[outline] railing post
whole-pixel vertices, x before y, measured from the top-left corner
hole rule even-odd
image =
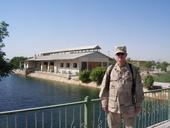
[[[170,119],[170,89],[168,89],[168,119]]]
[[[92,114],[92,110],[91,107],[92,109],[91,100],[89,97],[90,96],[86,96],[84,100],[87,102],[84,104],[84,128],[91,128],[92,124],[92,123],[91,120],[92,122],[91,116],[92,118],[91,112]]]

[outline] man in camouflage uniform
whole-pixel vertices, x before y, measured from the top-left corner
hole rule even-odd
[[[99,96],[101,98],[102,108],[106,113],[107,111],[107,116],[108,124],[109,128],[119,128],[121,123],[121,116],[123,117],[125,125],[126,128],[133,128],[134,126],[135,118],[140,111],[141,109],[141,104],[143,100],[144,96],[143,91],[143,86],[141,82],[141,78],[139,73],[137,69],[132,65],[131,66],[126,62],[126,58],[127,54],[125,46],[115,47],[115,55],[116,63],[113,68],[113,66],[109,66],[107,69],[102,82],[101,86],[101,90]],[[133,102],[132,97],[132,87],[135,80],[135,103]],[[109,87],[107,87],[107,80],[109,73],[110,70],[110,76]]]

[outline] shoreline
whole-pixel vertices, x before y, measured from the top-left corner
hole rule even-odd
[[[13,70],[13,73],[17,75],[28,77],[40,79],[50,81],[58,82],[71,85],[76,86],[90,87],[91,88],[99,89],[102,87],[98,86],[97,85],[95,82],[83,83],[77,78],[72,77],[72,79],[68,79],[68,76],[66,75],[57,74],[46,72],[34,71],[36,72],[31,73],[26,76],[24,71],[22,70],[16,69],[18,70]],[[155,82],[156,85],[166,84],[165,83],[159,82]],[[143,87],[143,89],[144,93],[149,91],[151,91]]]
[[[80,86],[86,87],[90,87],[98,89],[100,89],[100,86],[97,86],[95,82],[85,83],[83,83],[79,80],[71,79],[67,79],[69,78],[62,76],[57,75],[59,74],[50,73],[44,72],[46,73],[42,72],[37,72],[31,73],[26,76],[24,71],[20,70],[14,70],[14,72],[13,70],[14,74],[28,77],[41,79],[46,80],[52,81],[59,82],[71,85]]]

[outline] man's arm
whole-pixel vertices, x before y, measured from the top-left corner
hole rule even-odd
[[[111,71],[112,65],[108,67],[103,78],[101,85],[101,89],[99,94],[100,100],[101,98],[101,103],[103,110],[107,112],[108,110],[108,103],[109,91],[109,87],[108,86],[110,85],[107,85],[111,83],[108,83],[108,76],[110,75],[109,73],[110,69]]]
[[[140,71],[136,70],[136,107],[141,107],[142,102],[144,99],[143,85],[141,81],[141,77],[139,72]]]

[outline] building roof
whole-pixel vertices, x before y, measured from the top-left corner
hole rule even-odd
[[[45,55],[60,53],[69,52],[83,51],[86,50],[94,50],[92,51],[96,50],[96,51],[100,49],[102,49],[97,45],[92,45],[92,46],[78,47],[74,48],[70,48],[62,49],[51,52],[44,52],[40,54]]]
[[[47,55],[43,56],[34,56],[34,57],[27,60],[28,61],[43,61],[58,60],[71,60],[75,59],[88,55],[92,54],[97,53],[109,58],[109,59],[113,59],[107,56],[102,53],[95,51],[92,52],[78,53],[73,53],[75,54],[70,53],[56,54]]]

